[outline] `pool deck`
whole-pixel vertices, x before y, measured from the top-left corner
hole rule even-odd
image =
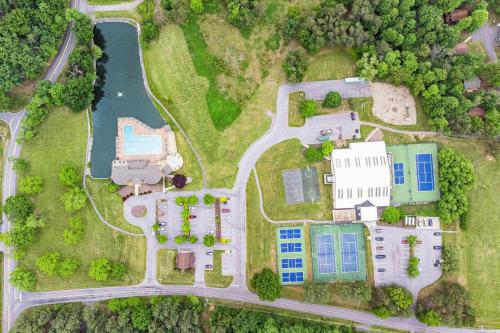
[[[166,156],[177,152],[172,150],[171,145],[167,143],[172,139],[170,126],[166,125],[157,129],[149,127],[135,118],[131,117],[122,117],[118,119],[118,134],[116,138],[116,159],[124,161],[135,160],[145,160],[151,163],[155,163],[165,159]],[[158,154],[130,155],[125,153],[124,141],[124,127],[129,125],[133,127],[133,134],[137,136],[145,135],[156,136],[161,136],[162,152]],[[175,142],[173,146],[175,147]]]

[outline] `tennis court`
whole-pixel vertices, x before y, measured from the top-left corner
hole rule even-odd
[[[417,181],[418,185],[418,191],[433,191],[434,189],[433,165],[432,160],[432,154],[417,154],[416,157]]]
[[[320,274],[331,273],[335,272],[335,257],[334,246],[333,235],[325,234],[317,235],[318,266],[318,270]]]
[[[404,164],[402,163],[394,163],[394,180],[396,185],[399,185],[404,184]]]
[[[284,227],[276,229],[276,233],[278,265],[278,269],[282,284],[302,284],[307,274],[307,265],[305,243],[303,227]]]
[[[366,280],[366,258],[364,236],[364,226],[361,224],[321,224],[321,225],[311,225],[311,246],[313,277],[316,282],[350,281],[359,280]]]
[[[316,202],[320,200],[320,193],[317,169],[314,167],[306,167],[308,168],[290,169],[282,171],[282,175],[285,193],[285,198],[288,205],[289,205],[307,202]]]
[[[342,247],[342,268],[343,272],[358,272],[359,270],[356,234],[352,233],[341,233]]]

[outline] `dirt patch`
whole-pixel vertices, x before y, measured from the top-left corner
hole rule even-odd
[[[373,112],[374,116],[387,123],[395,125],[415,125],[417,121],[416,116],[416,112],[415,101],[408,88],[403,86],[399,87],[384,83],[372,83],[370,84],[374,102],[373,107]]]
[[[145,216],[147,211],[146,207],[142,205],[137,205],[139,206],[134,206],[131,211],[131,214],[135,217],[143,217]]]

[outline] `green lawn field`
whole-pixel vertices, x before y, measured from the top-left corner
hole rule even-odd
[[[55,276],[51,277],[37,271],[37,290],[48,290],[136,284],[143,280],[145,271],[146,241],[144,237],[132,237],[117,232],[104,225],[98,218],[89,202],[80,213],[85,223],[85,230],[83,242],[75,246],[65,246],[63,239],[63,230],[68,227],[68,219],[76,214],[66,212],[59,198],[67,190],[58,182],[58,171],[62,166],[71,165],[78,167],[81,173],[83,170],[87,139],[87,124],[85,112],[75,113],[62,108],[51,110],[45,122],[41,125],[35,138],[23,144],[22,157],[30,161],[31,167],[27,174],[32,175],[41,175],[44,179],[44,190],[34,200],[37,212],[46,218],[46,226],[40,231],[36,244],[29,248],[21,263],[36,271],[35,262],[38,257],[50,251],[59,251],[63,257],[71,257],[80,260],[81,264],[75,275],[67,279]],[[113,261],[122,262],[128,267],[128,273],[124,281],[95,282],[87,276],[90,260],[103,257],[108,258]]]
[[[233,276],[226,276],[222,275],[222,253],[225,251],[219,250],[215,250],[213,253],[213,270],[211,271],[205,270],[205,282],[207,286],[212,287],[225,288],[229,286],[233,280]]]
[[[259,181],[263,195],[264,210],[269,217],[276,220],[301,219],[328,220],[332,220],[332,191],[331,186],[323,185],[323,173],[330,173],[330,165],[329,161],[325,161],[309,164],[312,167],[316,167],[318,173],[320,192],[320,201],[313,203],[305,203],[290,205],[286,204],[282,172],[284,169],[305,168],[308,164],[303,155],[304,148],[299,140],[293,139],[281,143],[274,146],[263,154],[256,164],[259,177]]]
[[[162,284],[191,285],[194,283],[194,270],[183,272],[176,270],[176,257],[177,251],[170,249],[160,249],[157,253],[157,277],[158,281]]]

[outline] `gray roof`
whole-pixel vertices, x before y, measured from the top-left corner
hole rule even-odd
[[[119,185],[129,185],[130,183],[137,184],[156,184],[161,180],[162,174],[159,166],[146,166],[142,168],[137,168],[138,165],[132,164],[132,168],[126,165],[122,166],[114,166],[112,169],[111,178],[113,182]]]
[[[472,78],[474,79],[464,81],[464,88],[467,89],[479,89],[481,84],[481,81],[479,77]]]

